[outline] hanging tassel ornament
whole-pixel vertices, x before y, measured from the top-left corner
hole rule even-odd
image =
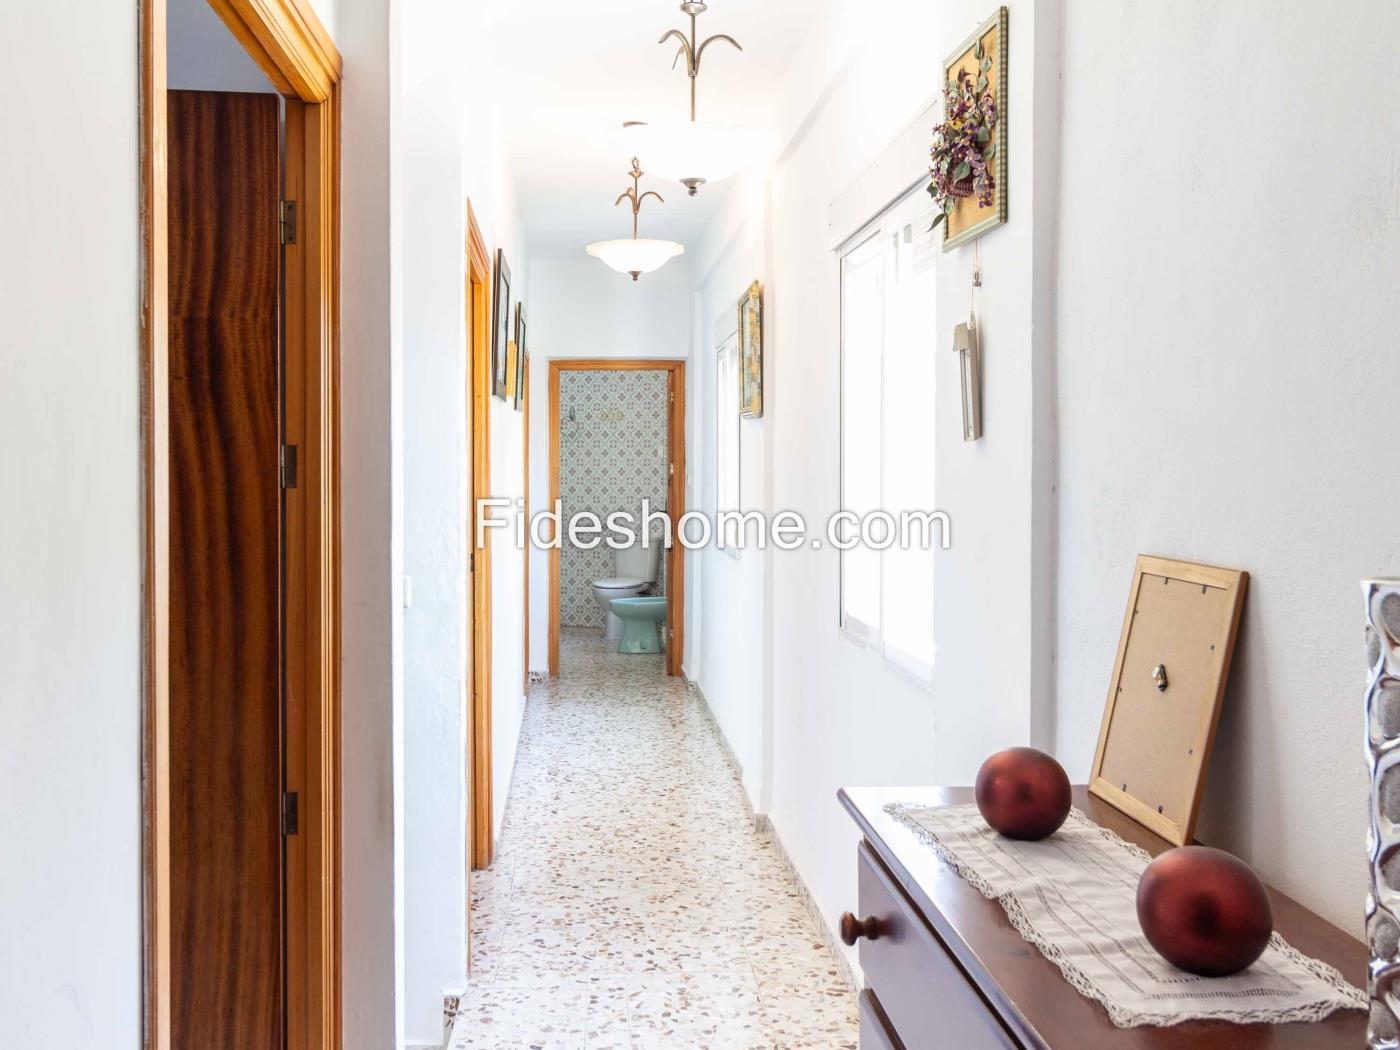
[[[979,246],[974,242],[973,278],[968,321],[955,327],[953,350],[960,356],[963,439],[968,442],[977,440],[982,436],[980,354],[975,310],[976,289],[981,287],[980,253]]]

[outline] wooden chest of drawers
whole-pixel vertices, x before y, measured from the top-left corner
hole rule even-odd
[[[936,805],[971,801],[971,789],[915,788],[849,788],[839,797],[865,835],[857,853],[859,907],[843,920],[843,938],[857,943],[866,986],[860,1001],[861,1050],[1002,1050],[1009,1047],[1042,1050],[1317,1050],[1364,1047],[1366,1016],[1359,1010],[1343,1010],[1312,1024],[1257,1025],[1193,1022],[1166,1028],[1115,1028],[1100,1005],[1080,995],[1043,956],[1016,933],[998,903],[984,899],[903,826],[883,811],[894,800]],[[1277,930],[1296,947],[1337,967],[1349,979],[1364,987],[1367,952],[1362,944],[1270,888]],[[1170,845],[1078,787],[1073,802],[1092,819],[1156,855]]]

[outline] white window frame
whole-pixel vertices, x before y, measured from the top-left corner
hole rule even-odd
[[[845,265],[848,257],[874,240],[881,240],[881,256],[887,259],[887,245],[897,231],[926,213],[930,223],[935,213],[924,188],[925,180],[921,179],[917,184],[900,195],[879,214],[836,248],[839,314],[839,424],[838,437],[841,510],[846,510],[847,453],[846,388],[847,351],[845,341]],[[880,653],[887,667],[926,690],[931,692],[935,654],[931,653],[926,660],[883,640],[883,623],[886,614],[883,551],[877,585],[881,625],[869,624],[846,611],[846,551],[840,551],[838,559],[838,624],[840,633],[855,643]],[[882,406],[885,400],[885,347],[888,325],[882,322],[880,347],[881,361],[879,386]],[[885,467],[885,441],[882,433],[878,466],[880,482],[880,506],[884,501]],[[888,317],[889,285],[884,281],[881,291],[886,321]],[[929,456],[931,462],[936,449],[930,447]]]

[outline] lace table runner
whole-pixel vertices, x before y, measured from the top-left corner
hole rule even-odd
[[[1136,915],[1135,896],[1139,878],[1151,856],[1074,810],[1058,833],[1038,843],[1008,840],[990,829],[972,804],[932,807],[893,802],[885,811],[911,829],[965,880],[986,896],[998,900],[1018,932],[1042,952],[1080,993],[1102,1004],[1117,1027],[1166,1026],[1194,1019],[1276,1023],[1318,1020],[1341,1008],[1367,1009],[1367,997],[1330,966],[1302,954],[1275,933],[1263,955],[1248,969],[1230,977],[1203,978],[1175,968],[1160,957],[1144,938]]]

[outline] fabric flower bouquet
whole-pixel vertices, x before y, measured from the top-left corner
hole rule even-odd
[[[993,133],[998,120],[998,105],[988,90],[987,72],[991,65],[991,58],[981,56],[977,78],[959,68],[956,78],[944,87],[945,119],[933,129],[928,191],[941,209],[930,228],[947,219],[953,209],[956,199],[977,196],[979,207],[991,207],[996,184],[992,166],[998,148]]]

